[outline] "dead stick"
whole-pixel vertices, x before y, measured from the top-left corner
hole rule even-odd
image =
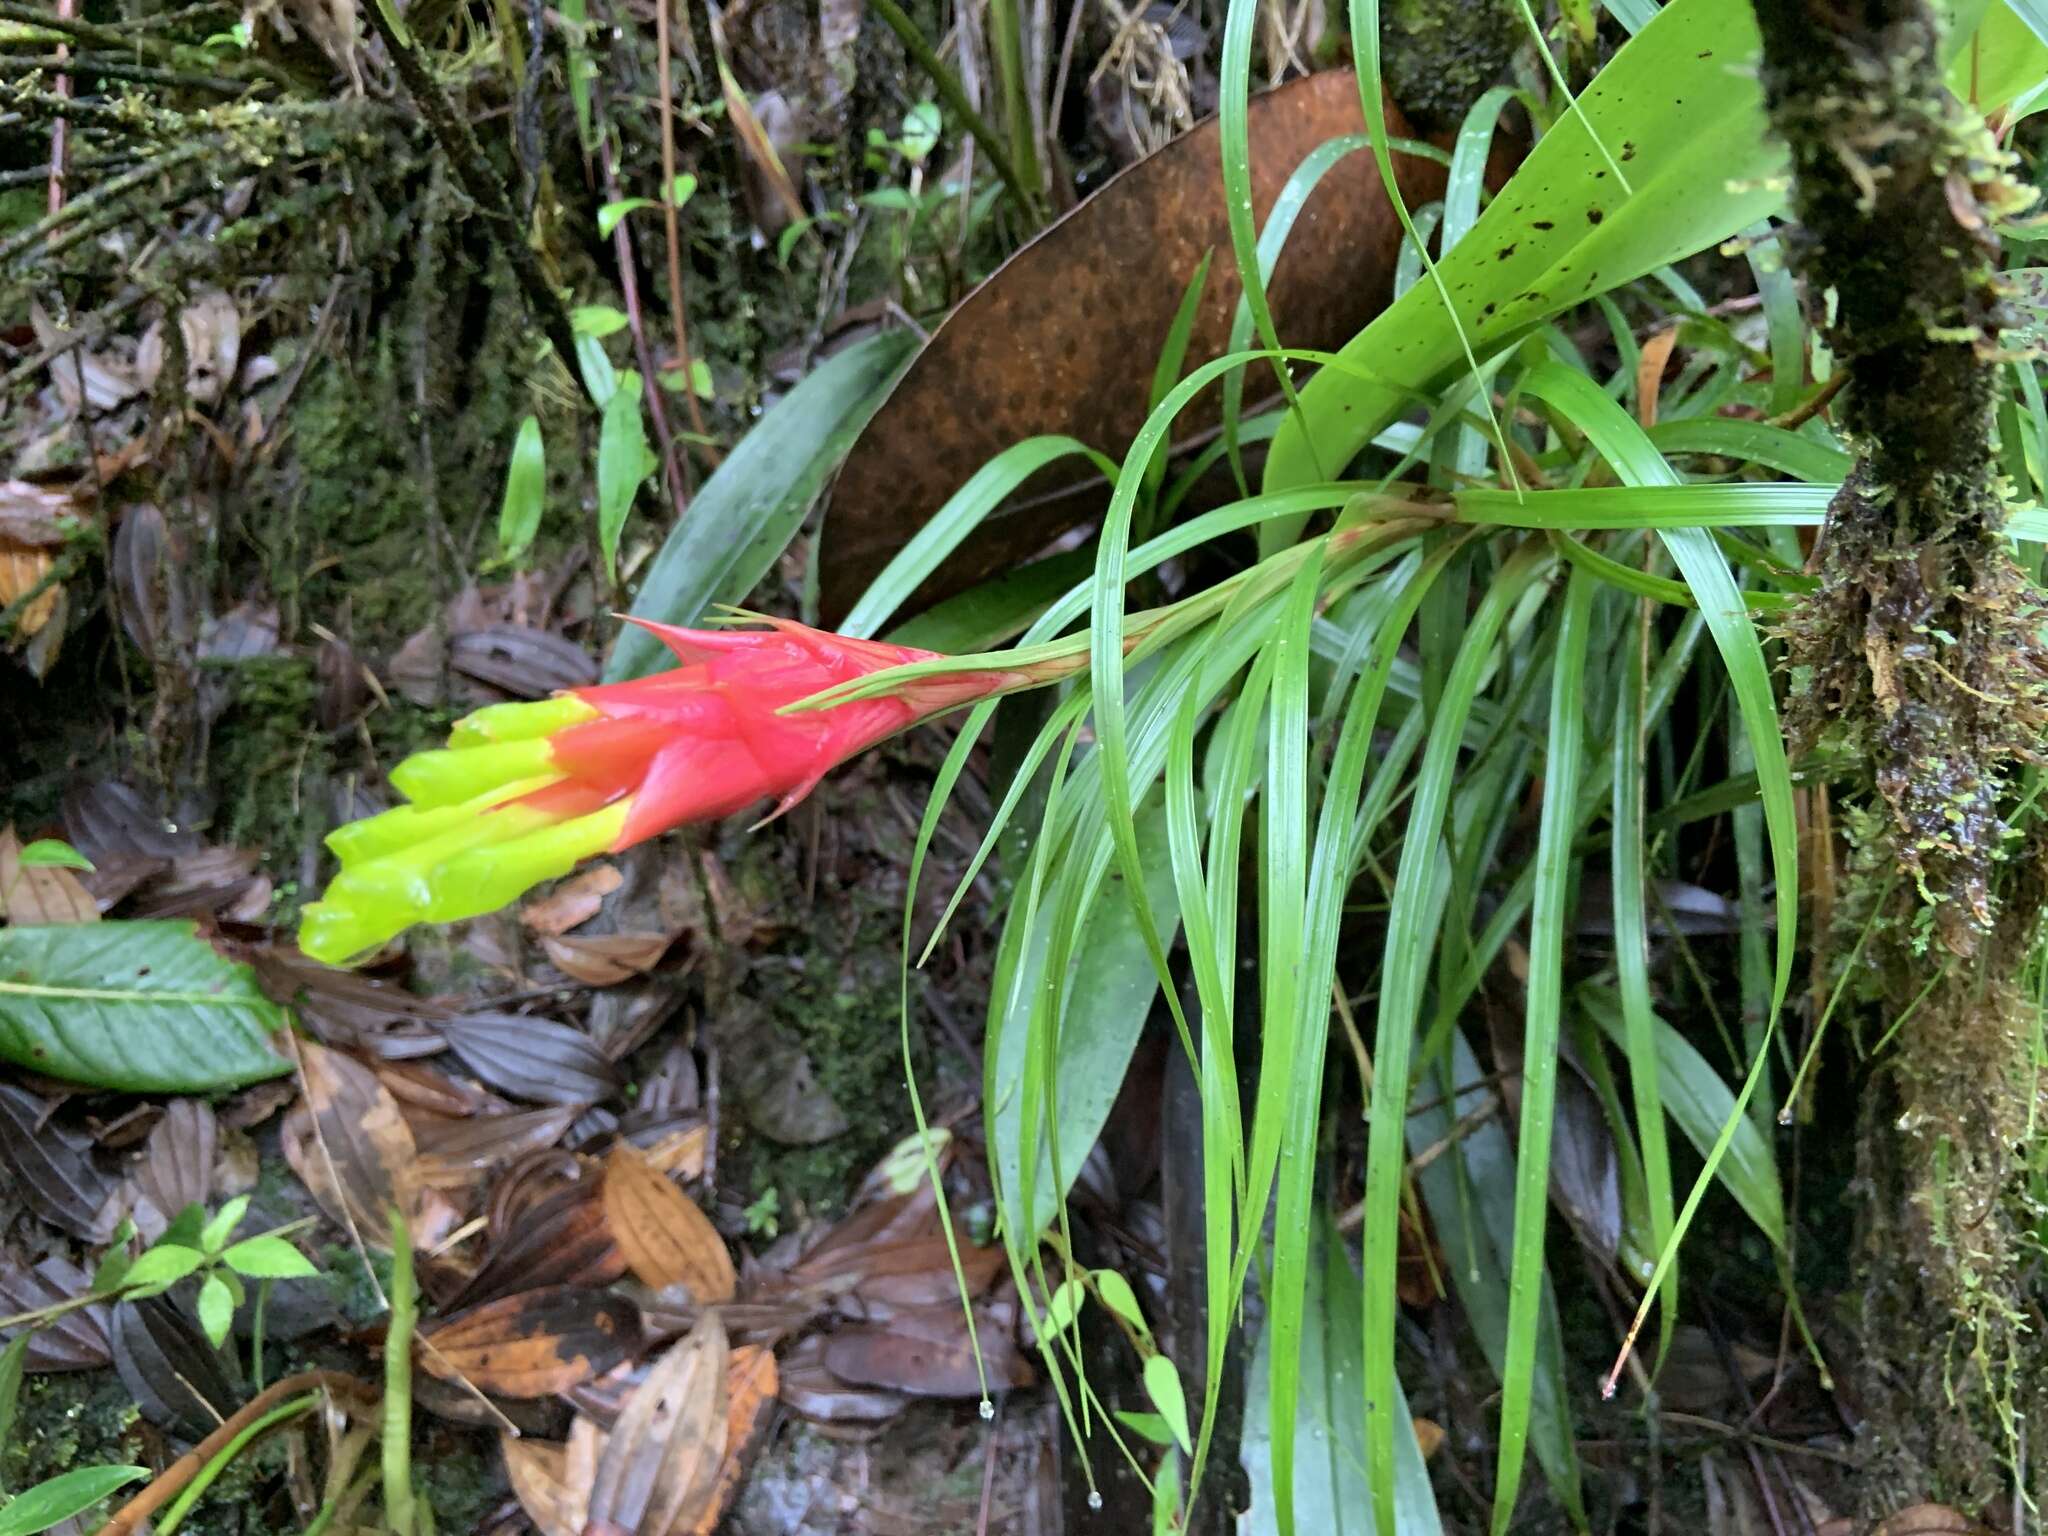
[[[97,1536],[132,1536],[142,1524],[186,1487],[239,1433],[286,1399],[321,1387],[336,1393],[347,1392],[364,1399],[375,1397],[372,1389],[351,1374],[336,1370],[315,1370],[291,1376],[268,1387],[221,1424],[200,1443],[165,1470],[100,1528]]]
[[[532,249],[520,235],[519,220],[504,184],[489,165],[467,119],[458,114],[430,70],[414,40],[398,31],[386,0],[374,0],[365,10],[413,99],[452,164],[466,193],[479,207],[502,224],[505,237],[499,242],[564,369],[574,378],[579,377],[573,329],[561,298],[548,282]]]

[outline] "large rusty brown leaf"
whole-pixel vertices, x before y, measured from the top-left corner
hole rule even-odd
[[[285,1153],[295,1172],[331,1218],[355,1231],[366,1242],[387,1249],[391,1243],[390,1208],[411,1214],[419,1210],[421,1187],[414,1136],[395,1099],[367,1066],[342,1053],[305,1040],[299,1043],[303,1102],[287,1116],[282,1137]]]
[[[1223,352],[1241,287],[1232,261],[1216,124],[1213,119],[1118,176],[1012,258],[947,317],[865,430],[838,476],[816,562],[824,620],[836,624],[889,559],[984,462],[1016,442],[1038,434],[1066,433],[1118,459],[1145,420],[1152,373],[1187,285],[1205,252],[1216,251],[1187,356],[1191,366]],[[1352,337],[1386,303],[1402,234],[1370,154],[1356,152],[1332,167],[1310,198],[1268,286],[1279,335],[1290,346],[1335,347]],[[1094,518],[1107,498],[1099,483],[1066,460],[1032,479],[916,593],[906,615],[1037,554],[1059,535]],[[1350,70],[1332,70],[1289,83],[1250,102],[1250,135],[1255,211],[1263,220],[1297,163],[1329,138],[1364,132],[1358,87]],[[1411,206],[1439,196],[1444,172],[1429,161],[1397,155],[1398,180]],[[1176,441],[1217,424],[1220,396],[1212,391],[1176,424]],[[1247,374],[1248,401],[1271,391],[1269,374]],[[1410,132],[1390,103],[1389,132]]]
[[[1015,1319],[995,1310],[976,1309],[977,1335],[970,1335],[965,1314],[956,1304],[898,1309],[886,1324],[841,1329],[827,1337],[823,1356],[826,1367],[846,1384],[928,1397],[959,1398],[981,1396],[985,1369],[987,1388],[999,1392],[1033,1385],[1036,1375],[1014,1342]],[[981,1354],[978,1366],[975,1351],[978,1336]]]
[[[418,1357],[423,1368],[441,1379],[465,1381],[483,1391],[516,1399],[556,1394],[611,1369],[634,1353],[640,1342],[640,1316],[637,1307],[626,1298],[578,1287],[556,1286],[525,1291],[463,1311],[420,1332]]]
[[[625,1401],[599,1459],[588,1511],[588,1536],[663,1536],[696,1523],[715,1493],[728,1435],[728,1343],[722,1322],[714,1312],[705,1316],[691,1333],[661,1357]]]
[[[698,1305],[715,1305],[732,1299],[736,1282],[731,1259],[719,1234],[700,1210],[634,1146],[623,1141],[614,1146],[607,1160],[602,1196],[612,1233],[637,1279],[657,1290],[676,1284],[685,1285]]]

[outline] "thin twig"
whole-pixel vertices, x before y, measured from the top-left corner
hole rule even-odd
[[[680,216],[674,193],[677,179],[671,72],[670,0],[656,0],[659,110],[663,172],[661,203],[664,212],[671,320],[686,406],[693,431],[700,440],[700,448],[715,467],[720,457],[710,439],[694,385],[691,354],[688,340],[681,257]],[[682,462],[685,494],[691,492],[687,456]]]
[[[944,64],[917,26],[894,0],[870,0],[872,8],[878,12],[924,71],[950,110],[965,124],[989,159],[1022,213],[1035,222],[1039,215],[1037,201],[1021,178],[1007,150],[990,125],[967,99],[952,71]]]
[[[51,147],[48,180],[47,211],[53,216],[59,213],[64,204],[68,154],[68,118],[59,115],[51,126]],[[72,93],[72,80],[68,74],[59,74],[53,82],[53,94],[68,98]],[[72,20],[76,0],[58,0],[57,18],[60,22]],[[60,46],[58,52],[59,58],[68,56],[69,48]]]
[[[140,1526],[182,1490],[241,1430],[260,1419],[277,1405],[305,1392],[323,1389],[365,1401],[374,1396],[370,1388],[351,1374],[336,1370],[314,1370],[290,1376],[259,1393],[141,1491],[100,1528],[97,1536],[133,1536]]]
[[[499,243],[562,366],[574,378],[581,377],[575,361],[574,331],[561,297],[549,283],[532,249],[521,236],[519,222],[507,189],[486,160],[467,120],[456,111],[413,39],[400,34],[386,8],[387,0],[375,0],[363,9],[394,62],[403,83],[450,160],[466,193],[481,209],[502,223],[504,237]]]
[[[100,183],[67,203],[59,201],[43,218],[0,241],[0,262],[44,239],[70,220],[83,218],[168,171],[215,152],[220,140],[209,137],[193,140],[126,173]]]

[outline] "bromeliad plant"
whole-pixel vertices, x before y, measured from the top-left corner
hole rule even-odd
[[[872,641],[906,595],[1035,468],[1086,448],[1065,438],[1022,443],[986,466],[881,575],[840,638],[785,624],[747,634],[670,631],[679,670],[471,717],[450,744],[393,775],[414,804],[335,835],[344,871],[307,918],[307,949],[344,958],[412,923],[486,910],[588,855],[763,799],[787,806],[844,757],[935,713],[968,707],[913,854],[913,885],[945,804],[1008,691],[1045,686],[1055,694],[939,927],[1027,804],[1038,824],[1015,868],[988,1017],[984,1108],[1003,1239],[1069,1423],[1106,1426],[1067,1325],[1079,1293],[1063,1199],[1102,1126],[1152,996],[1163,997],[1201,1089],[1208,1334],[1187,1488],[1202,1485],[1229,1330],[1255,1273],[1267,1320],[1249,1413],[1263,1428],[1255,1530],[1335,1530],[1369,1507],[1380,1532],[1440,1529],[1396,1371],[1396,1272],[1404,1209],[1428,1211],[1464,1312],[1501,1386],[1493,1529],[1508,1528],[1530,1451],[1563,1508],[1584,1523],[1561,1330],[1543,1262],[1559,1059],[1570,1044],[1594,1081],[1623,1174],[1618,1262],[1669,1341],[1677,1295],[1676,1242],[1717,1179],[1784,1261],[1788,1229],[1767,1130],[1776,1021],[1794,976],[1798,829],[1764,616],[1806,589],[1796,529],[1818,523],[1851,461],[1819,414],[1831,386],[1769,243],[1785,185],[1754,80],[1758,41],[1748,5],[1718,0],[1610,7],[1638,31],[1579,97],[1491,91],[1457,137],[1442,205],[1417,211],[1393,306],[1336,356],[1283,348],[1261,286],[1305,192],[1339,155],[1371,150],[1394,185],[1379,100],[1374,0],[1354,0],[1351,22],[1370,133],[1308,157],[1263,235],[1252,218],[1245,118],[1255,4],[1233,0],[1225,35],[1221,135],[1244,298],[1238,333],[1262,345],[1198,367],[1162,395],[1118,467],[1089,580],[1043,608],[982,606],[961,628],[1020,642],[951,658]],[[1739,1055],[1718,1068],[1654,1010],[1649,877],[1672,870],[1671,834],[1730,812],[1741,891]],[[1159,471],[1176,418],[1201,392],[1250,369],[1280,369],[1287,406],[1231,425],[1207,462],[1269,440],[1262,488],[1188,519]],[[1364,1109],[1363,1276],[1354,1278],[1318,1200],[1330,1032],[1363,987],[1374,1017],[1344,1038]],[[1463,1011],[1512,939],[1527,953],[1518,1137],[1492,1122]],[[2048,50],[1997,0],[1950,40],[1958,89],[1989,111],[2048,83]],[[1669,265],[1740,235],[1758,281],[1763,333],[1738,332]],[[1567,980],[1578,881],[1598,871],[1613,891],[1612,963]],[[2030,376],[2014,375],[2006,418],[2015,487],[2038,491],[2048,416]],[[1128,613],[1131,583],[1188,557],[1234,572],[1175,605]],[[1525,106],[1541,136],[1503,193],[1485,202],[1482,171],[1509,102]],[[1556,318],[1589,304],[1619,365],[1596,368]],[[1675,1176],[1667,1119],[1703,1160],[1689,1194]],[[1257,960],[1257,1009],[1239,1003],[1240,917]],[[2026,510],[2012,531],[2038,541],[2048,521]],[[1513,835],[1527,803],[1539,804],[1533,842]],[[1239,1084],[1241,1038],[1257,1077]],[[1356,1328],[1328,1322],[1345,1297]],[[1291,364],[1321,365],[1297,390]]]

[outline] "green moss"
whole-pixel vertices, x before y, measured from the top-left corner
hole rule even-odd
[[[1522,37],[1520,21],[1511,0],[1393,0],[1381,8],[1382,73],[1393,99],[1416,126],[1430,132],[1456,128],[1477,98],[1501,79]]]
[[[0,1483],[15,1493],[50,1477],[85,1465],[137,1462],[139,1413],[133,1397],[112,1370],[29,1376],[23,1383],[14,1433],[0,1451]]]

